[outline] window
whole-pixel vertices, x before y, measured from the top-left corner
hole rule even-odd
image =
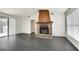
[[[79,41],[79,9],[76,9],[76,10],[72,12],[72,13],[67,16],[67,34],[74,38],[78,41]]]

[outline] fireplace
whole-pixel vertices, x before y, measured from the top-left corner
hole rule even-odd
[[[39,15],[38,20],[36,23],[36,30],[37,28],[36,33],[35,37],[44,38],[48,39],[52,39],[52,22],[50,18],[49,10],[39,10],[39,14],[38,17]]]
[[[49,34],[49,29],[47,25],[43,25],[41,26],[40,26],[39,30],[40,34]]]
[[[52,21],[50,19],[50,15],[48,10],[39,10],[39,15],[37,25],[37,34],[52,35]]]

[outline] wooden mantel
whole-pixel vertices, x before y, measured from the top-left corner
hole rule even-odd
[[[46,24],[53,23],[53,21],[49,22],[35,22],[38,24]]]

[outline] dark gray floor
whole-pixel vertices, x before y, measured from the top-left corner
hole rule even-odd
[[[76,51],[77,50],[67,39],[63,37],[64,38],[60,37],[54,37],[50,40],[46,39],[37,38],[31,35],[23,34],[18,34],[20,35],[12,36],[8,37],[0,38],[0,51]]]

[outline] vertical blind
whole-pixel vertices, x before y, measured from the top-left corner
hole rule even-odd
[[[79,9],[77,9],[68,15],[67,16],[67,34],[72,37],[78,41],[79,41]]]

